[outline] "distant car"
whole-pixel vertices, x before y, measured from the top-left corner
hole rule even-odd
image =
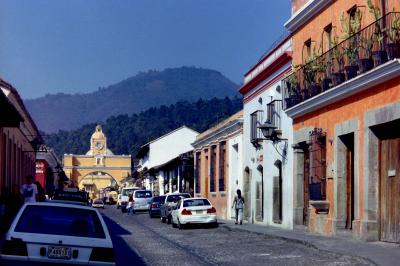
[[[163,204],[160,207],[160,218],[162,223],[168,222],[166,223],[170,224],[171,222],[171,217],[172,207],[176,206],[177,202],[182,198],[189,198],[192,196],[188,193],[168,193],[170,194],[166,194],[166,197]]]
[[[97,208],[103,208],[103,210],[105,205],[104,202],[101,200],[97,200],[99,199],[95,200],[94,200],[92,204],[92,207]]]
[[[147,211],[149,207],[150,203],[152,199],[152,191],[148,190],[137,190],[133,192],[134,208],[135,211]]]
[[[150,218],[157,217],[155,216],[160,216],[160,205],[162,205],[164,203],[166,196],[156,196],[158,197],[154,197],[150,203],[149,208],[149,214]]]
[[[51,263],[57,265],[63,264],[88,265],[115,265],[113,246],[107,227],[102,217],[98,211],[90,207],[77,205],[45,202],[29,203],[23,205],[14,220],[6,236],[3,244],[1,257],[2,265],[42,265],[45,263]]]
[[[133,192],[137,190],[140,190],[140,188],[134,187],[124,187],[126,188],[122,188],[121,193],[122,194],[118,195],[117,208],[121,208],[121,210],[123,213],[127,211],[126,207],[127,207],[129,196],[129,195],[133,195]]]
[[[173,209],[171,215],[172,219],[171,221],[173,227],[179,227],[180,230],[185,226],[191,224],[207,224],[216,227],[218,226],[216,210],[211,204],[208,199],[204,198],[183,198],[178,201],[177,205]]]

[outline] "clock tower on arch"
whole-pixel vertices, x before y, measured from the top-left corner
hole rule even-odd
[[[107,151],[107,140],[105,135],[104,134],[100,125],[97,125],[96,128],[95,132],[92,134],[90,142],[91,144],[91,149],[92,155],[106,155]]]

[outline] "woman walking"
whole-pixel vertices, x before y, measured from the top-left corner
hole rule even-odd
[[[134,200],[132,194],[130,194],[129,197],[127,207],[127,215],[129,216],[135,213],[134,208]]]
[[[243,216],[244,198],[242,197],[240,188],[238,189],[236,193],[238,194],[235,196],[232,208],[235,208],[236,218],[235,224],[241,223],[239,224],[242,225],[243,217]]]

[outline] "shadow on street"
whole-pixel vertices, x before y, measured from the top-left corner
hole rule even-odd
[[[109,230],[112,240],[114,248],[116,265],[127,265],[127,263],[130,265],[146,265],[142,258],[133,250],[129,246],[121,236],[122,235],[127,235],[131,233],[123,228],[111,219],[103,215],[103,218]]]

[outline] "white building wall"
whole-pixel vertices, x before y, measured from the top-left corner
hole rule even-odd
[[[228,199],[227,206],[227,218],[235,218],[235,211],[231,208],[237,189],[243,190],[243,167],[242,169],[243,164],[242,160],[243,150],[243,134],[240,134],[228,140],[228,164],[229,168],[228,172],[229,182],[228,180],[229,187],[227,201]]]
[[[250,115],[257,110],[263,110],[264,113],[263,122],[265,122],[267,113],[267,104],[274,100],[282,99],[282,95],[275,89],[280,85],[282,93],[282,87],[281,81],[277,81],[264,90],[263,92],[244,104],[244,116],[243,139],[243,174],[246,167],[250,168],[251,182],[250,186],[251,194],[251,213],[250,222],[256,223],[256,186],[257,182],[261,182],[262,176],[258,168],[263,166],[264,194],[264,216],[261,223],[285,228],[293,228],[293,170],[292,172],[293,162],[291,148],[293,132],[291,119],[287,117],[282,110],[281,114],[282,138],[287,138],[288,142],[282,141],[273,145],[271,141],[264,140],[259,148],[254,147],[250,140],[251,129],[250,120]],[[273,177],[279,175],[278,169],[274,164],[276,160],[282,160],[282,215],[283,219],[281,224],[273,222]]]
[[[149,155],[149,161],[147,165],[146,163],[148,169],[155,166],[161,165],[179,156],[180,154],[188,152],[193,150],[192,144],[195,140],[198,132],[192,130],[186,127],[183,127],[156,140],[150,144]]]

